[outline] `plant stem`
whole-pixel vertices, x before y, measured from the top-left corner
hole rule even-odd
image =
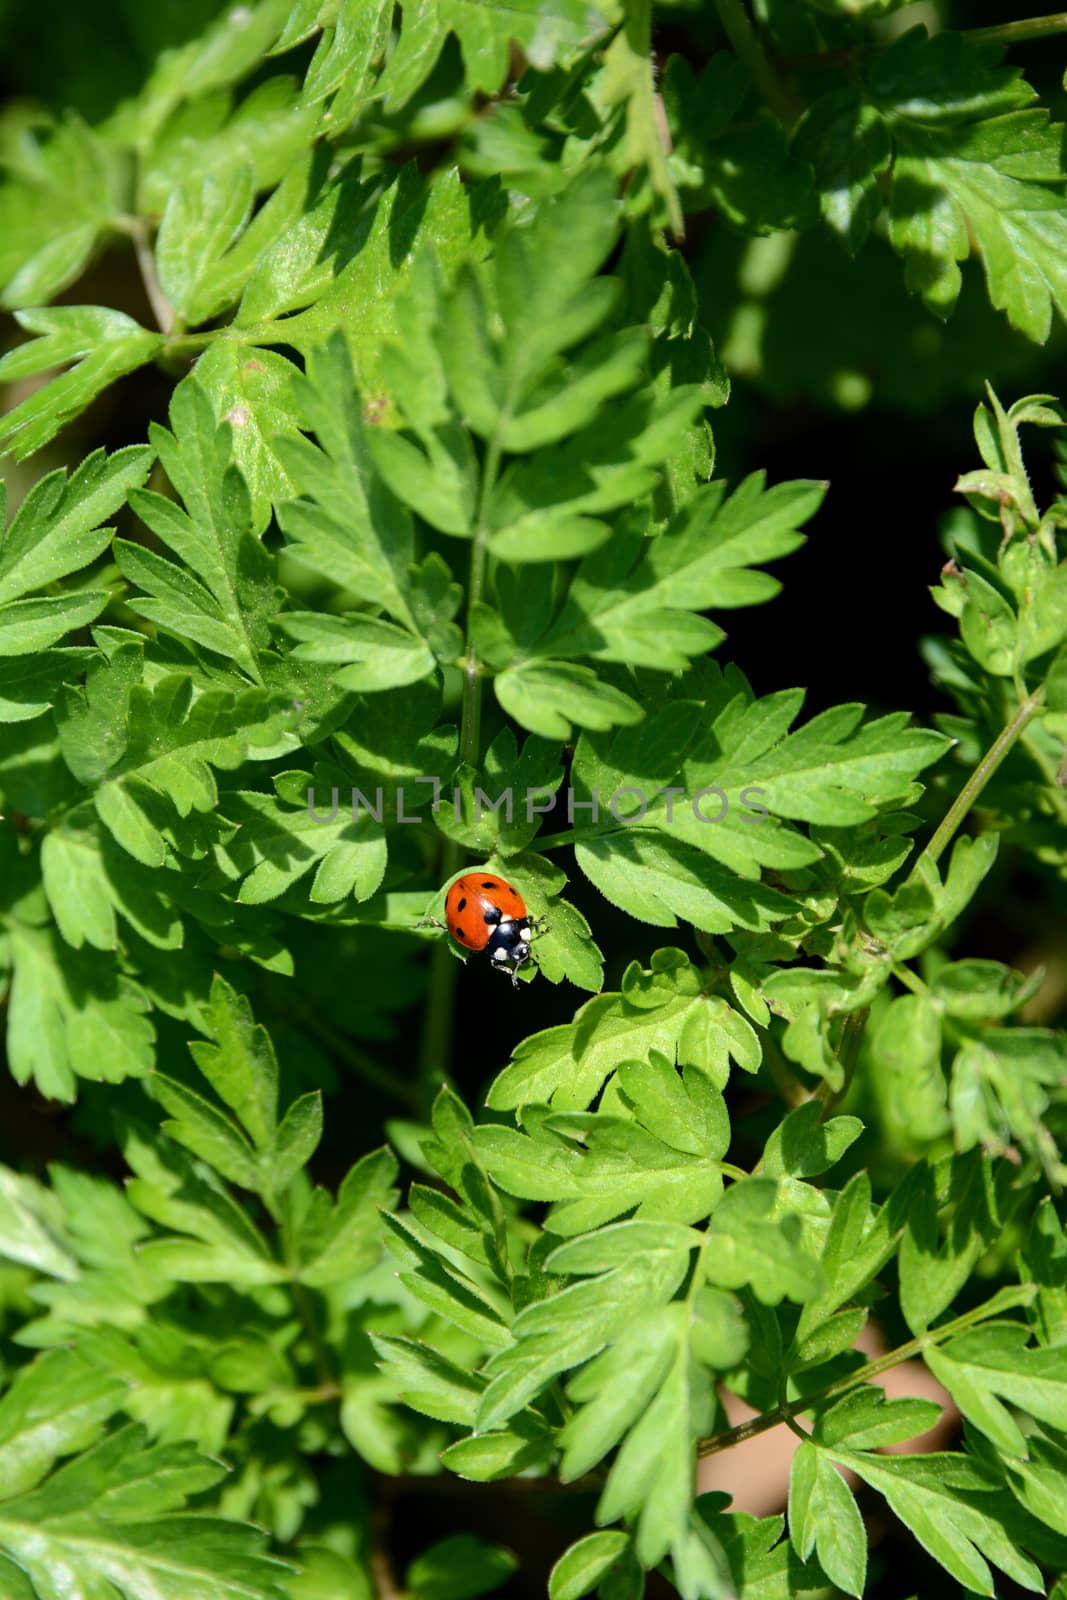
[[[499,474],[502,452],[498,435],[489,440],[483,468],[469,570],[465,642],[463,694],[459,751],[462,762],[476,768],[479,759],[483,675],[474,640],[474,616],[484,593],[488,554],[489,502]],[[432,957],[426,1011],[419,1056],[419,1097],[424,1115],[428,1115],[435,1087],[448,1076],[455,1000],[456,963],[445,939],[436,944]],[[441,874],[446,883],[456,872],[460,864],[460,846],[449,838],[442,853]]]
[[[456,963],[445,934],[434,946],[431,958],[426,1008],[420,1047],[416,1102],[423,1117],[427,1119],[437,1087],[447,1079],[450,1063],[452,1029],[455,1005]],[[442,853],[441,874],[446,883],[455,873],[460,863],[460,850],[455,841],[448,839]]]
[[[847,1014],[844,1020],[838,1054],[842,1069],[842,1082],[838,1090],[832,1090],[825,1079],[815,1091],[813,1098],[822,1103],[821,1121],[826,1119],[844,1098],[850,1086],[858,1057],[859,1047],[869,1014],[869,1007],[864,1007],[858,1011]]]
[[[494,435],[488,445],[483,470],[476,524],[472,545],[468,591],[467,618],[465,645],[464,690],[460,744],[461,759],[469,765],[476,766],[479,754],[482,689],[482,672],[474,640],[474,619],[476,607],[482,602],[487,564],[488,516],[490,499],[499,471],[502,452],[498,436]]]
[[[392,1557],[393,1487],[391,1480],[379,1474],[376,1483],[376,1495],[373,1513],[373,1543],[368,1562],[373,1592],[377,1600],[407,1600],[408,1592],[400,1582],[396,1573]]]
[[[973,44],[993,43],[1005,45],[1067,32],[1067,11],[983,28],[963,30],[963,37]]]
[[[716,8],[723,28],[739,60],[747,67],[762,98],[784,127],[791,128],[802,110],[780,78],[745,10],[742,0],[715,0]]]
[[[320,1038],[334,1054],[338,1056],[364,1080],[390,1095],[411,1105],[417,1104],[416,1086],[382,1066],[369,1055],[354,1045],[337,1029],[323,1019],[312,1007],[300,1004],[294,1008],[294,1018]]]
[[[703,1458],[720,1452],[783,1423],[790,1423],[795,1417],[853,1389],[861,1387],[876,1377],[940,1344],[980,1322],[999,1315],[1006,1310],[1027,1305],[1033,1300],[1036,1290],[1034,1285],[1029,1284],[1001,1292],[982,1305],[937,1328],[932,1329],[850,1374],[809,1395],[804,1396],[698,1443],[698,1455]]]
[[[1044,698],[1043,686],[1021,703],[1013,717],[978,764],[935,831],[922,855],[936,863],[983,790],[1041,706]]]
[[[163,289],[158,276],[154,253],[149,243],[147,229],[144,219],[138,216],[128,216],[117,219],[115,224],[119,230],[131,239],[145,292],[160,331],[169,338],[175,327],[175,313]]]
[[[299,1277],[300,1263],[293,1238],[289,1211],[283,1210],[280,1223],[285,1259],[294,1306],[311,1348],[319,1380],[319,1389],[340,1392],[337,1378],[333,1370],[329,1352],[323,1340],[316,1322],[313,1303],[306,1287]]]

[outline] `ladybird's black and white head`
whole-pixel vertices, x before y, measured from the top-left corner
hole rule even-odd
[[[511,975],[513,986],[517,986],[517,971],[532,957],[531,940],[533,936],[529,918],[519,919],[503,919],[498,922],[486,948],[490,960],[495,969]]]

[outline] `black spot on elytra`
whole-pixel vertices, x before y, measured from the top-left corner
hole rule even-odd
[[[497,888],[497,881],[492,879],[483,881],[481,887],[490,890]]]
[[[457,939],[463,942],[468,942],[466,933],[462,929],[458,928],[455,931],[455,935]]]
[[[467,903],[467,899],[465,896],[458,901],[457,912],[462,912],[466,907]]]

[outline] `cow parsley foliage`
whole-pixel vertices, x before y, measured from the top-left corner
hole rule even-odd
[[[209,0],[189,7],[125,7],[115,39],[60,6],[27,98],[0,116],[0,292],[8,503],[0,522],[0,1034],[8,1074],[0,1181],[0,1594],[7,1600],[465,1600],[518,1581],[514,1504],[552,1531],[549,1600],[639,1600],[653,1571],[689,1600],[881,1594],[877,1528],[916,1548],[947,1592],[1067,1594],[1067,1042],[1037,974],[988,957],[974,920],[1036,876],[1062,906],[1067,854],[1067,505],[1023,462],[1065,418],[1047,394],[1006,403],[977,381],[1009,335],[1017,367],[1067,319],[1065,134],[1013,58],[1016,43],[1062,32],[1063,16],[951,31],[880,0],[663,0]],[[832,619],[850,590],[828,596],[811,641],[835,660],[840,702],[810,713],[801,687],[754,686],[725,643],[732,612],[774,600],[831,489],[821,478],[716,475],[715,431],[732,379],[788,389],[788,357],[823,372],[806,316],[782,330],[782,274],[816,305],[828,251],[845,326],[893,372],[934,336],[943,381],[979,401],[934,595],[946,624],[924,647],[941,709],[933,720],[853,702]],[[516,991],[457,963],[433,926],[449,882],[474,862],[508,878],[546,927]],[[698,1464],[773,1426],[797,1436],[783,1515],[756,1518],[699,1489]],[[943,1407],[885,1393],[879,1380],[906,1361],[926,1362],[950,1422],[935,1453],[916,1447]],[[947,508],[906,495],[900,515],[921,530]],[[448,1483],[441,1539],[416,1510]],[[960,342],[936,344],[965,287]],[[844,361],[834,381],[846,397],[869,380]],[[754,1414],[730,1423],[727,1392]]]

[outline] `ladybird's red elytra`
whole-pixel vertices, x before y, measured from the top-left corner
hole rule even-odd
[[[473,871],[464,874],[449,887],[445,900],[446,927],[449,933],[461,948],[473,954],[486,954],[494,968],[510,975],[516,987],[518,970],[532,959],[531,941],[546,928],[542,919],[530,919],[521,894],[495,873]]]

